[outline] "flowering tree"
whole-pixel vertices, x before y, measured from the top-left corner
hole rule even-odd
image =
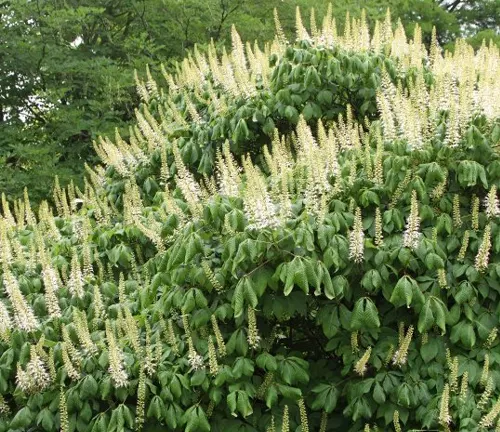
[[[389,16],[370,33],[364,19],[351,21],[340,35],[330,14],[307,31],[297,13],[297,43],[285,40],[276,15],[277,37],[263,49],[243,45],[234,30],[232,52],[217,57],[213,48],[205,56],[196,51],[179,66],[176,76],[165,74],[167,92],[150,77],[136,82],[143,102],[129,140],[103,138],[94,145],[105,166],[89,167],[85,189],[55,187],[56,216],[45,202],[35,216],[27,196],[12,207],[4,200],[0,227],[3,297],[0,303],[0,412],[0,430],[123,431],[127,430],[220,431],[286,431],[467,430],[491,430],[500,412],[496,386],[500,374],[497,331],[500,311],[499,215],[500,59],[498,48],[484,46],[476,53],[460,42],[453,53],[442,54],[435,40],[427,52],[416,28],[414,39],[408,42],[401,23],[394,29]]]

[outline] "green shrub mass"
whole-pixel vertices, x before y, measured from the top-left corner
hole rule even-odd
[[[320,27],[306,30],[297,15],[297,42],[286,42],[276,16],[277,38],[263,48],[244,46],[233,29],[233,50],[217,58],[213,46],[205,55],[195,50],[161,86],[148,75],[136,83],[142,102],[130,140],[103,138],[94,144],[103,166],[89,167],[84,190],[54,188],[55,210],[43,202],[35,215],[27,197],[11,205],[4,200],[0,223],[2,296],[0,300],[0,431],[228,431],[400,431],[405,430],[478,431],[498,429],[500,370],[500,353],[497,332],[500,315],[500,213],[497,189],[500,185],[500,57],[498,47],[485,45],[477,52],[459,41],[453,54],[442,54],[435,37],[428,51],[422,43],[418,26],[413,40],[407,41],[402,25],[392,26],[389,16],[370,33],[364,19],[353,19],[339,35],[328,14]]]

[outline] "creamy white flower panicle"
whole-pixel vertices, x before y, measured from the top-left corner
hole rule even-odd
[[[70,356],[68,349],[69,344],[67,342],[63,342],[61,345],[62,357],[65,368],[68,375],[72,380],[78,380],[81,378],[81,374],[71,359]]]
[[[32,331],[39,327],[39,323],[34,314],[32,309],[26,301],[20,289],[17,281],[10,271],[11,270],[5,269],[3,277],[5,290],[11,302],[14,313],[14,323],[17,328],[24,331]]]
[[[57,318],[61,317],[61,311],[56,294],[56,293],[59,288],[59,282],[55,271],[50,264],[45,263],[44,267],[41,273],[43,279],[45,290],[45,296],[46,304],[49,314],[51,318]]]
[[[305,176],[304,199],[307,210],[310,214],[317,216],[321,213],[324,202],[332,188],[329,182],[329,178],[333,173],[335,169],[335,161],[332,157],[329,146],[335,147],[335,142],[329,140],[321,122],[318,125],[318,137],[321,145],[319,145],[314,137],[310,127],[307,124],[303,116],[301,114],[296,128],[297,138],[296,142],[297,164],[305,169]]]
[[[109,320],[106,320],[106,336],[108,344],[109,358],[109,366],[108,371],[111,377],[114,384],[117,388],[127,386],[128,384],[128,375],[124,367],[123,362],[124,360],[122,351],[118,347],[116,342],[115,335]]]
[[[70,277],[68,283],[68,287],[71,294],[76,297],[82,298],[84,294],[83,285],[84,284],[83,275],[81,271],[80,264],[76,250],[74,249],[71,264],[71,270]]]
[[[73,320],[77,336],[84,350],[87,355],[95,355],[98,350],[96,344],[92,341],[90,333],[88,326],[86,313],[75,308],[73,312]]]
[[[256,317],[255,310],[249,306],[248,309],[248,320],[247,337],[247,341],[250,348],[255,349],[259,347],[261,339],[260,335],[258,334],[258,330]]]
[[[237,166],[233,156],[230,151],[229,141],[226,140],[223,146],[222,153],[218,150],[216,155],[217,163],[217,175],[218,191],[222,196],[235,197],[239,196],[239,187],[241,183],[240,172],[241,172],[241,168]]]
[[[26,366],[26,370],[23,370],[21,366],[18,363],[17,370],[17,378],[16,376],[17,383],[20,389],[25,392],[30,392],[39,391],[45,389],[51,382],[49,374],[44,363],[36,351],[36,348],[33,344],[30,348],[30,360]]]
[[[441,398],[440,404],[439,419],[439,423],[444,426],[446,426],[450,424],[452,419],[450,414],[449,407],[449,384],[445,384]]]
[[[200,186],[196,181],[193,175],[184,165],[180,152],[175,143],[173,145],[173,152],[177,169],[176,184],[180,189],[188,205],[190,210],[195,217],[200,215],[202,211],[201,200],[202,202],[202,192]]]
[[[477,271],[481,272],[486,270],[488,266],[491,246],[491,225],[489,224],[484,228],[483,238],[476,256],[475,263],[475,267]]]
[[[8,339],[8,335],[10,331],[12,328],[12,321],[8,311],[5,305],[1,300],[0,303],[0,340],[3,340]]]
[[[487,414],[483,416],[481,420],[479,425],[484,428],[488,428],[492,427],[495,421],[500,414],[500,400],[497,400],[496,402]],[[497,425],[499,424],[498,422]]]
[[[364,240],[365,236],[363,231],[363,227],[361,214],[361,210],[358,206],[355,212],[354,225],[353,230],[349,234],[349,259],[351,259],[356,263],[360,263],[363,261],[364,253]]]
[[[193,352],[188,354],[188,362],[192,369],[196,370],[200,369],[204,367],[204,363],[203,358],[202,356],[195,352]]]
[[[243,164],[244,170],[247,177],[246,187],[244,193],[244,210],[250,222],[249,228],[256,229],[260,229],[268,227],[274,228],[280,225],[278,206],[274,204],[268,191],[266,181],[258,169],[254,166],[249,158],[243,158]]]
[[[205,367],[203,357],[197,353],[191,336],[191,332],[189,328],[188,319],[186,315],[183,315],[184,329],[186,333],[188,345],[188,362],[193,370],[197,370]]]
[[[493,185],[490,190],[484,201],[485,210],[486,214],[489,219],[500,216],[500,209],[499,200],[497,194],[497,189],[496,185]]]
[[[410,325],[405,335],[404,332],[404,325],[401,325],[399,330],[400,332],[399,336],[400,340],[399,347],[395,352],[392,358],[392,362],[393,364],[401,367],[403,365],[407,362],[408,352],[409,348],[413,335],[414,329],[412,325]]]
[[[365,373],[367,369],[367,364],[370,357],[372,348],[368,346],[368,348],[363,355],[357,362],[355,365],[354,369],[357,374],[361,376],[363,376]]]
[[[312,41],[312,39],[303,24],[301,15],[300,10],[300,9],[297,5],[296,10],[296,37],[297,41]]]
[[[403,246],[415,250],[418,246],[421,238],[420,227],[419,207],[418,206],[417,192],[414,189],[412,192],[410,214],[407,220],[406,227],[405,231],[403,235]]]

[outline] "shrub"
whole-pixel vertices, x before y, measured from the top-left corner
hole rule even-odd
[[[45,202],[35,216],[27,198],[14,204],[13,213],[4,199],[0,231],[4,299],[0,303],[0,392],[1,430],[123,431],[127,430],[218,431],[299,431],[449,430],[474,431],[492,428],[500,410],[496,397],[500,377],[497,330],[500,313],[500,248],[498,188],[500,182],[498,76],[500,65],[498,48],[485,46],[476,53],[460,42],[454,54],[443,55],[434,41],[428,54],[417,30],[409,43],[400,24],[393,33],[389,18],[369,35],[365,21],[353,20],[340,37],[330,16],[310,36],[297,17],[297,44],[286,43],[281,34],[264,50],[244,48],[234,30],[232,53],[217,58],[211,49],[206,57],[198,52],[184,61],[175,77],[165,74],[168,90],[164,91],[150,78],[136,81],[144,102],[129,140],[104,138],[95,146],[106,167],[89,168],[85,190],[55,188],[56,217]]]

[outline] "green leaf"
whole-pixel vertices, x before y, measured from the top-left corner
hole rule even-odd
[[[232,415],[236,417],[237,416],[236,412],[237,408],[237,391],[232,391],[234,392],[229,393],[227,397],[227,404],[231,414]]]
[[[266,370],[267,371],[276,371],[278,366],[277,367],[277,362],[274,356],[269,353],[265,352],[259,355],[256,360],[256,364],[262,369]]]
[[[254,365],[251,359],[241,357],[236,359],[234,366],[232,370],[232,374],[237,380],[243,376],[252,376],[254,371]]]
[[[34,415],[31,410],[27,407],[23,407],[17,412],[13,418],[10,423],[10,430],[13,430],[25,428],[32,423],[34,419]]]
[[[274,385],[270,385],[265,394],[265,400],[266,406],[270,409],[275,405],[278,400],[278,393],[276,388]]]
[[[317,97],[317,101],[321,104],[326,105],[330,105],[332,102],[333,98],[333,94],[331,91],[327,90],[322,90],[318,93]]]
[[[205,369],[197,369],[193,374],[191,378],[191,385],[194,386],[199,386],[205,381],[206,377],[206,373]]]
[[[421,346],[420,352],[421,356],[425,363],[429,363],[431,361],[437,356],[439,349],[439,343],[437,339],[435,338],[429,338],[428,342],[425,344]]]
[[[435,322],[435,318],[432,310],[431,303],[430,299],[427,299],[419,314],[419,318],[417,327],[420,333],[423,333],[431,329]]]
[[[186,422],[185,432],[198,432],[200,429],[200,420],[196,410],[195,407],[191,407],[185,414]]]
[[[425,258],[425,262],[427,266],[427,268],[431,270],[434,269],[440,269],[444,268],[444,262],[442,258],[438,255],[432,252],[427,254]]]
[[[258,298],[252,284],[252,279],[248,277],[245,277],[244,292],[244,296],[249,305],[255,308],[258,306]]]
[[[280,394],[284,397],[289,399],[298,400],[302,397],[302,393],[300,389],[301,388],[298,388],[282,384],[277,384],[276,386]]]
[[[287,106],[284,113],[287,120],[291,122],[292,123],[297,123],[299,115],[299,114],[296,108],[292,106]]]
[[[146,414],[148,418],[154,418],[157,420],[161,420],[163,415],[163,413],[165,410],[165,406],[163,400],[158,396],[154,396],[151,401],[149,405],[149,407]]]
[[[358,300],[355,305],[353,312],[351,316],[351,329],[354,331],[359,330],[363,328],[371,329],[380,327],[380,322],[377,309],[371,298],[365,297]]]
[[[253,414],[253,409],[248,396],[246,392],[242,391],[238,391],[237,394],[237,408],[240,414],[245,418]]]
[[[98,385],[96,381],[92,375],[87,375],[82,381],[80,387],[80,398],[84,400],[85,400],[92,397],[93,398],[97,393],[98,389]]]
[[[37,417],[36,421],[37,425],[41,425],[45,431],[52,431],[54,428],[54,416],[52,412],[47,408],[43,408],[45,409],[41,410]]]
[[[377,403],[381,405],[385,403],[386,399],[385,393],[381,385],[377,382],[374,386],[373,391],[373,397],[376,403]]]
[[[470,349],[471,348],[475,345],[476,341],[476,337],[474,329],[471,323],[464,323],[461,327],[459,335],[460,339],[464,346]]]
[[[398,307],[405,305],[409,308],[411,304],[413,296],[413,292],[415,289],[419,289],[416,283],[413,279],[408,276],[403,276],[397,283],[391,295],[390,300],[391,303]]]
[[[206,414],[202,407],[198,406],[196,409],[196,413],[198,418],[198,427],[197,432],[209,432],[211,429],[210,425],[207,419]]]
[[[240,279],[235,289],[232,300],[232,304],[234,311],[234,316],[237,317],[241,316],[243,312],[244,306],[244,286],[246,279],[247,278],[244,278]]]
[[[306,295],[309,291],[309,286],[304,263],[299,257],[295,257],[292,263],[294,270],[294,283],[300,287]]]

